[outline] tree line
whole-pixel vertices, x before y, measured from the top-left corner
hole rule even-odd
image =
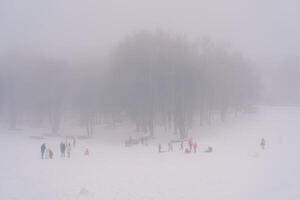
[[[22,58],[15,56],[2,56],[0,62],[0,113],[1,121],[8,124],[11,129],[16,129],[20,123],[36,126],[48,126],[54,134],[58,134],[61,124],[65,118],[72,119],[79,125],[85,128],[88,135],[92,135],[96,125],[103,123],[109,123],[114,126],[123,122],[127,122],[134,125],[137,131],[154,135],[156,127],[162,127],[166,130],[171,130],[181,138],[185,138],[195,125],[211,124],[214,118],[219,117],[223,122],[229,113],[237,114],[256,103],[259,95],[260,81],[258,74],[252,64],[240,54],[209,40],[203,40],[197,44],[190,42],[183,37],[161,32],[151,32],[143,31],[127,37],[114,47],[106,64],[95,63],[86,61],[82,66],[74,66],[67,62],[42,59],[37,56],[30,58]]]

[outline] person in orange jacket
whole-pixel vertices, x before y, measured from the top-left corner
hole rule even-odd
[[[192,138],[190,138],[188,139],[189,151],[191,152],[193,144],[193,142]]]

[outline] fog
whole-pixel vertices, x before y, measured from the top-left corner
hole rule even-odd
[[[0,200],[100,200],[196,200],[200,199],[213,200],[265,200],[300,199],[299,187],[300,115],[300,0],[90,0],[0,0]]]
[[[200,122],[204,119],[209,123],[211,113],[220,112],[221,118],[225,121],[225,113],[239,112],[252,106],[263,104],[284,106],[299,105],[299,61],[300,42],[298,37],[300,32],[299,16],[297,8],[300,4],[296,1],[239,1],[235,0],[225,1],[217,1],[141,0],[116,1],[76,0],[28,1],[0,0],[0,42],[2,105],[2,117],[15,129],[19,115],[41,119],[41,115],[47,118],[55,134],[62,117],[71,113],[80,116],[80,124],[84,123],[90,131],[88,124],[103,115],[114,123],[122,116],[133,121],[139,131],[142,125],[145,131],[149,130],[153,132],[153,120],[160,124],[167,124],[166,120],[172,118],[175,128],[180,130],[182,138],[186,135],[186,127],[190,127],[194,117],[200,114]]]
[[[2,54],[8,51],[25,51],[38,52],[50,57],[65,59],[69,61],[83,57],[89,57],[96,59],[105,54],[117,42],[129,34],[142,30],[158,30],[185,35],[191,39],[196,40],[204,36],[232,46],[259,64],[264,66],[275,65],[284,58],[291,55],[295,56],[299,50],[300,42],[298,38],[300,26],[298,10],[299,2],[295,0],[279,1],[266,0],[262,1],[254,0],[223,0],[219,1],[193,0],[186,2],[179,0],[154,0],[150,1],[144,0],[131,0],[119,1],[115,0],[105,1],[90,0],[86,1],[76,0],[72,1],[64,0],[42,1],[34,0],[21,1],[15,0],[0,0],[1,50]]]

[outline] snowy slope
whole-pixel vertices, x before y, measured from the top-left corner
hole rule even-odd
[[[200,152],[210,146],[214,147],[214,152],[209,154],[201,152],[194,154],[184,154],[175,147],[173,153],[157,153],[157,143],[163,141],[164,146],[172,136],[169,132],[151,142],[146,146],[124,147],[123,141],[130,134],[135,135],[133,127],[120,127],[116,129],[99,128],[97,136],[92,139],[84,140],[77,140],[77,146],[72,151],[72,155],[70,159],[59,157],[59,143],[64,139],[60,137],[47,137],[42,140],[34,139],[30,137],[44,134],[46,130],[1,131],[0,138],[0,200],[69,200],[86,199],[90,200],[99,199],[111,200],[115,199],[142,200],[164,200],[168,199],[177,200],[196,200],[200,199],[213,200],[264,200],[268,199],[277,200],[287,199],[292,200],[300,200],[299,179],[300,157],[298,153],[300,149],[300,108],[268,107],[259,107],[258,113],[241,115],[237,118],[230,118],[226,123],[218,123],[212,127],[199,127],[192,132],[193,137],[197,140]],[[54,150],[54,160],[40,160],[39,148],[42,142],[46,142],[49,147]],[[73,130],[69,129],[62,132],[66,134],[84,134],[83,130]],[[262,151],[258,144],[263,136],[266,140],[266,150]],[[90,157],[82,156],[86,147],[90,148]]]

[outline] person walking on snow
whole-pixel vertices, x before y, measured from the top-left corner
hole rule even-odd
[[[71,146],[70,142],[67,146],[67,150],[66,148],[67,152],[67,155],[69,159],[71,155]]]
[[[198,146],[196,142],[193,144],[193,149],[195,154],[197,151],[197,146]]]
[[[46,145],[44,142],[41,146],[41,158],[44,159],[44,155],[46,150]]]
[[[260,143],[261,148],[264,150],[265,149],[265,145],[266,143],[264,138],[263,137]]]

